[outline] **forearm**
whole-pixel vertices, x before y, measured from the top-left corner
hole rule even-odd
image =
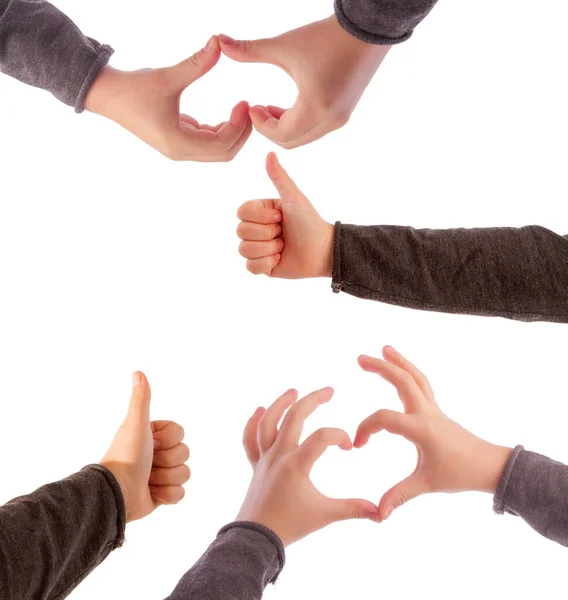
[[[283,545],[279,538],[270,530],[260,525],[246,522],[237,522],[226,526],[219,533],[217,538],[195,565],[186,573],[167,600],[188,600],[192,599],[207,600],[259,600],[268,584],[276,581],[284,565],[285,557]]]
[[[107,64],[112,52],[111,48],[83,35],[76,25],[55,7],[44,0],[0,0],[0,71],[27,84],[47,90],[63,102],[75,108],[77,112],[81,112],[86,94],[103,67]]]
[[[502,317],[525,321],[539,321],[568,322],[568,236],[561,236],[541,227],[431,230],[417,230],[410,227],[342,225],[338,223],[335,228],[332,287],[335,292],[344,291],[358,297],[412,308],[442,312]]]
[[[525,451],[522,446],[517,446],[508,463],[494,498],[494,511],[500,514],[506,512],[520,517],[542,535],[564,546],[568,546],[568,466],[557,462],[538,454]]]
[[[19,600],[26,598],[37,600],[58,600],[65,597],[113,550],[122,545],[124,539],[125,519],[125,509],[121,490],[113,475],[105,468],[94,464],[63,480],[44,486],[27,496],[16,498],[0,508],[0,599],[5,600]]]
[[[428,14],[437,2],[437,0],[335,0],[335,14],[342,27],[355,37],[369,43],[388,45],[396,44],[405,41],[411,36],[414,29]]]

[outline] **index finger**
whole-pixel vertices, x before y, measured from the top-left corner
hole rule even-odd
[[[221,156],[230,151],[239,141],[245,132],[250,122],[249,111],[249,106],[247,102],[241,102],[234,107],[229,120],[212,127],[208,126],[204,127],[192,125],[193,117],[190,122],[185,116],[183,122],[190,126],[179,127],[179,134],[182,140],[184,148],[184,158],[191,159],[196,157]]]
[[[243,221],[260,224],[270,224],[280,222],[282,221],[282,212],[276,209],[275,206],[276,200],[250,200],[241,205],[237,212],[237,218]]]
[[[311,393],[300,400],[289,409],[282,423],[276,443],[285,451],[290,451],[298,446],[305,421],[319,406],[329,401],[333,396],[334,391],[331,387],[327,387]]]
[[[419,412],[423,408],[427,401],[422,391],[411,374],[397,366],[380,359],[367,356],[360,356],[358,360],[359,364],[365,371],[377,374],[390,383],[395,387],[406,412],[411,413]]]
[[[291,149],[297,146],[297,140],[304,137],[318,125],[317,116],[300,98],[292,108],[285,110],[277,107],[255,106],[250,108],[250,116],[254,126],[258,132],[280,146]]]
[[[185,435],[183,427],[177,423],[172,421],[152,421],[151,426],[154,443],[154,449],[159,449],[166,450],[174,447],[183,441]]]

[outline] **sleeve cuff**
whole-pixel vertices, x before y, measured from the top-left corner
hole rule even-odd
[[[82,113],[84,110],[84,105],[85,99],[95,80],[103,69],[108,63],[114,51],[109,45],[103,44],[99,44],[96,48],[98,55],[86,76],[82,84],[77,97],[75,105],[75,113]]]
[[[112,491],[116,500],[117,514],[117,536],[113,545],[112,550],[119,548],[123,545],[125,540],[126,518],[126,510],[124,497],[119,484],[115,477],[110,470],[103,466],[98,464],[92,464],[83,468],[82,471],[98,471],[104,476]]]
[[[510,458],[506,466],[496,491],[494,498],[494,504],[493,509],[496,514],[503,514],[507,510],[505,504],[505,499],[509,482],[516,463],[521,453],[525,450],[522,445],[518,445],[514,449]]]
[[[350,21],[344,12],[341,0],[335,0],[335,15],[341,27],[354,37],[360,40],[371,44],[380,45],[393,45],[401,43],[409,39],[414,31],[408,32],[396,38],[391,38],[375,34],[373,34],[362,29]]]
[[[332,276],[331,288],[334,293],[338,293],[342,291],[341,274],[341,222],[337,221],[334,227],[334,246],[333,253]]]
[[[219,536],[234,528],[243,528],[258,532],[264,535],[274,546],[277,552],[279,567],[277,572],[270,581],[271,584],[274,584],[280,575],[285,565],[285,548],[279,536],[270,529],[258,523],[247,521],[238,521],[225,525],[218,533]]]

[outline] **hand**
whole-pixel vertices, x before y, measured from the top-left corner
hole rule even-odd
[[[341,27],[334,15],[328,18],[291,31],[274,38],[251,41],[236,41],[225,35],[219,35],[222,52],[231,59],[241,62],[256,62],[273,64],[283,69],[294,79],[298,89],[298,98],[293,108],[287,110],[274,106],[256,106],[251,108],[250,113],[254,126],[261,134],[286,149],[292,149],[312,142],[345,125],[365,90],[387,53],[390,47],[365,43],[352,36]]]
[[[277,534],[286,546],[334,522],[355,518],[364,518],[378,520],[377,508],[369,501],[355,499],[338,500],[326,497],[317,490],[310,480],[310,472],[316,460],[320,458],[329,446],[336,445],[345,450],[351,450],[352,445],[348,435],[340,429],[328,428],[319,429],[300,444],[304,421],[320,405],[330,400],[333,394],[332,388],[326,388],[309,395],[297,402],[297,392],[293,389],[288,391],[266,410],[259,408],[247,423],[244,433],[243,441],[246,453],[254,471],[253,478],[237,520],[257,522],[269,528]],[[279,430],[278,424],[287,410],[289,409]]]
[[[240,254],[247,259],[247,269],[254,274],[265,274],[273,277],[292,279],[315,277],[331,277],[333,257],[334,227],[323,220],[308,199],[298,188],[279,163],[275,154],[268,154],[266,169],[280,196],[279,200],[262,200],[245,202],[239,209],[237,215],[242,222],[238,225],[237,236],[243,240],[239,247]]]
[[[404,408],[404,414],[390,410],[380,410],[363,421],[358,428],[354,443],[355,447],[360,448],[366,444],[372,434],[384,430],[404,437],[416,446],[418,453],[417,467],[412,474],[385,493],[379,504],[379,511],[383,520],[389,517],[393,510],[421,494],[437,492],[481,491],[494,494],[512,451],[511,449],[495,445],[478,438],[444,415],[436,403],[432,389],[426,377],[400,354],[388,345],[382,350],[385,361],[365,356],[359,357],[359,364],[365,370],[377,374],[396,387]]]
[[[150,421],[150,388],[146,377],[141,373],[133,373],[133,390],[128,412],[125,420],[117,432],[109,449],[100,463],[111,471],[120,485],[125,501],[127,522],[143,518],[163,504],[176,504],[182,500],[185,492],[182,486],[190,479],[190,469],[185,463],[189,457],[189,449],[182,441],[184,437],[184,430],[179,424],[169,421]]]
[[[205,48],[175,66],[157,69],[148,69],[130,72],[120,71],[107,66],[96,79],[86,98],[85,109],[111,119],[169,158],[178,161],[223,162],[232,160],[244,145],[252,130],[248,103],[242,102],[236,105],[229,120],[216,126],[201,125],[193,118],[180,112],[180,98],[186,88],[213,68],[221,57],[217,36],[212,36]]]

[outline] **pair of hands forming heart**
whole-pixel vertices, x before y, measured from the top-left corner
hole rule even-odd
[[[365,518],[377,522],[387,519],[395,508],[422,494],[437,492],[480,491],[494,493],[512,450],[491,444],[475,436],[444,415],[439,408],[427,379],[418,369],[388,345],[383,350],[384,360],[363,356],[359,357],[359,364],[365,370],[379,375],[395,386],[404,407],[404,413],[388,410],[380,410],[363,421],[358,428],[353,445],[346,431],[333,428],[321,428],[299,444],[304,421],[320,405],[330,400],[333,394],[332,388],[324,388],[297,401],[297,391],[289,390],[267,409],[258,408],[246,426],[243,439],[245,449],[255,474],[237,520],[261,523],[276,532],[286,546],[334,522],[355,518]],[[378,506],[363,499],[332,499],[321,494],[310,481],[310,472],[315,462],[329,446],[335,445],[346,451],[364,446],[372,434],[384,430],[403,436],[416,445],[418,453],[417,467],[413,473],[384,494]],[[280,429],[278,424],[284,415]]]
[[[106,67],[96,79],[85,100],[85,108],[113,120],[171,159],[207,162],[231,161],[245,144],[254,126],[261,134],[283,147],[291,149],[314,141],[345,124],[390,47],[369,44],[356,39],[341,28],[334,15],[328,18],[272,38],[253,41],[237,41],[225,35],[213,36],[204,48],[173,67],[127,72]],[[296,104],[289,111],[273,106],[249,106],[246,101],[235,105],[229,120],[215,126],[203,125],[191,116],[180,113],[180,98],[185,89],[212,69],[220,59],[221,53],[236,61],[270,63],[284,69],[296,82],[299,94]]]

